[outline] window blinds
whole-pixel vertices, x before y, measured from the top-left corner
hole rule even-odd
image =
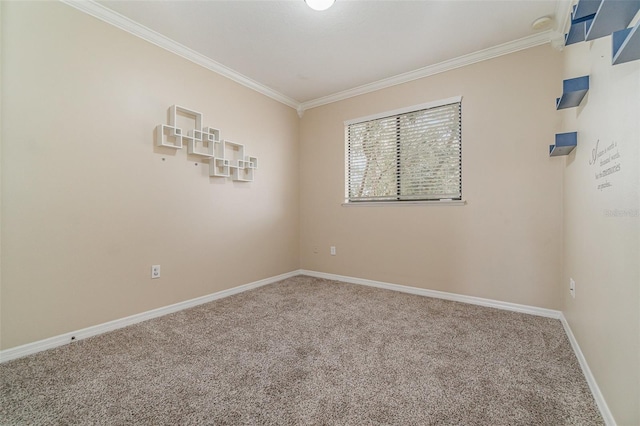
[[[347,124],[347,176],[347,202],[370,201],[395,201],[461,199],[461,101],[438,106],[366,121]]]

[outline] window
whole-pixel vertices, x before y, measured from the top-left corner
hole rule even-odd
[[[461,101],[459,97],[346,122],[347,156],[347,203],[374,201],[461,200],[462,190]]]

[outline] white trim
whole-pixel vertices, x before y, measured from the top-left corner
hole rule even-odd
[[[556,33],[562,35],[564,40],[564,35],[568,30],[570,26],[570,18],[573,4],[575,0],[557,0],[556,5],[554,16],[556,21],[554,27]]]
[[[530,36],[462,56],[449,60],[395,76],[323,97],[301,103],[301,109],[306,110],[386,88],[448,71],[529,48],[545,44],[550,42],[553,32],[549,30]]]
[[[459,206],[466,205],[466,200],[438,200],[430,201],[423,200],[419,201],[388,201],[366,202],[345,202],[340,205],[346,207],[361,207],[368,206],[366,207],[376,206],[374,207],[393,206],[395,207],[400,206],[415,206],[419,205],[426,206]]]
[[[603,418],[607,426],[615,426],[616,424],[615,420],[598,386],[595,378],[591,372],[586,360],[574,335],[564,315],[561,312],[560,320],[581,367],[583,373],[593,396]]]
[[[427,109],[448,105],[462,102],[462,96],[449,97],[450,98],[433,101],[417,105],[395,109],[395,110],[378,113],[363,117],[344,121],[345,126],[374,120],[417,111]]]
[[[0,351],[0,363],[8,361],[60,346],[79,340],[94,336],[165,315],[186,309],[236,294],[299,275],[299,271],[292,271],[287,273],[246,284],[200,297],[115,320],[38,341]]]
[[[553,48],[559,51],[563,50],[565,46],[565,35],[568,31],[570,26],[570,17],[574,0],[557,0],[554,16],[555,22],[552,33],[550,36],[551,44]]]
[[[207,295],[105,323],[20,346],[0,351],[0,363],[8,361],[67,344],[73,341],[83,339],[121,328],[223,298],[299,275],[303,275],[390,290],[488,307],[560,320],[605,423],[609,426],[616,426],[615,420],[602,394],[573,333],[566,319],[561,311],[554,310],[446,292],[425,289],[365,279],[308,270],[300,269]]]
[[[419,288],[371,280],[301,269],[299,274],[320,278],[380,288],[412,294],[472,304],[544,317],[560,320],[587,382],[596,403],[607,426],[616,426],[615,420],[599,388],[595,379],[563,313],[560,311],[482,298]]]
[[[173,40],[134,21],[92,0],[59,0],[63,3],[123,30],[142,39],[226,77],[240,84],[297,110],[300,118],[305,110],[313,108],[393,86],[451,70],[475,63],[547,43],[557,36],[557,32],[550,30],[465,55],[432,65],[333,94],[301,103],[296,100],[247,77]],[[566,5],[560,5],[556,9],[564,12]]]
[[[447,300],[477,305],[522,313],[550,318],[559,319],[562,314],[560,311],[543,308],[500,301],[433,290],[395,284],[365,279],[320,272],[309,270],[300,270],[299,274],[320,278],[379,288]]]
[[[245,76],[175,41],[132,20],[92,0],[59,0],[63,3],[114,26],[166,50],[184,58],[194,63],[219,74],[255,91],[295,109],[299,109],[300,103],[293,99]]]

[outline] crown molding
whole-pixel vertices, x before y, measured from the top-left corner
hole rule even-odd
[[[388,78],[306,102],[301,103],[301,110],[306,110],[390,87],[437,74],[515,52],[551,42],[552,31],[548,30],[534,35],[509,42],[459,57]]]
[[[251,79],[187,47],[128,18],[92,0],[59,0],[63,3],[114,26],[232,80],[244,86],[295,109],[301,118],[305,110],[379,90],[437,74],[529,48],[548,43],[557,38],[569,13],[572,0],[558,0],[555,14],[557,22],[554,30],[550,30],[452,59],[371,83],[308,101],[302,103]]]
[[[574,0],[558,0],[556,3],[556,7],[554,15],[555,23],[551,37],[551,44],[556,50],[563,51],[565,44],[565,35],[568,31],[570,26],[570,17]]]
[[[97,3],[93,0],[59,0],[63,3],[136,36],[157,46],[167,50],[194,63],[228,78],[233,81],[297,110],[301,103],[285,95],[259,83],[199,53],[132,20]]]
[[[555,22],[554,29],[556,32],[562,34],[564,37],[564,33],[568,31],[569,23],[569,19],[571,15],[572,5],[574,2],[574,0],[558,0],[556,3],[556,7],[554,15]]]

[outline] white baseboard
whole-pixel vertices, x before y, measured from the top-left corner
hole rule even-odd
[[[321,278],[392,290],[418,295],[448,300],[477,305],[511,311],[551,318],[560,319],[562,314],[560,311],[494,300],[439,291],[425,289],[371,280],[306,270],[299,270],[300,274]]]
[[[76,341],[111,331],[134,324],[189,308],[256,288],[298,275],[301,273],[297,270],[214,293],[134,315],[75,331],[66,333],[39,341],[0,351],[0,363],[8,361],[67,344]]]
[[[574,336],[566,319],[561,311],[554,310],[487,299],[413,287],[333,274],[307,270],[299,270],[300,274],[332,280],[380,288],[413,294],[472,304],[556,319],[560,320],[581,367],[584,375],[605,423],[609,426],[616,426],[615,419],[610,411],[584,356]]]
[[[611,426],[615,426],[616,424],[615,420],[603,396],[591,371],[576,339],[566,319],[562,313],[560,319],[560,320],[580,365],[586,380],[606,425]]]
[[[204,296],[105,323],[16,347],[0,351],[0,363],[8,361],[67,344],[73,341],[83,339],[192,307],[236,294],[299,275],[303,275],[403,292],[418,295],[472,304],[545,317],[552,318],[560,320],[584,374],[602,416],[608,426],[616,426],[615,421],[565,317],[560,311],[482,298],[389,283],[301,269],[250,283]]]

